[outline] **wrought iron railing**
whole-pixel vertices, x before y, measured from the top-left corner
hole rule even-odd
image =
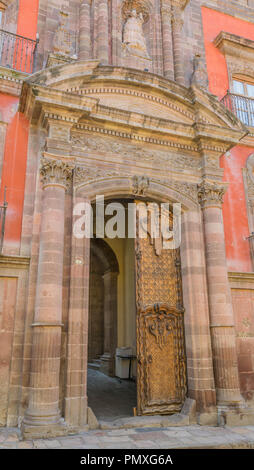
[[[18,35],[0,29],[0,65],[19,71],[27,73],[33,73],[35,70],[36,55],[38,40],[34,40]]]
[[[254,99],[234,94],[228,92],[222,100],[221,100],[223,104],[239,118],[245,125],[254,127]]]
[[[7,211],[8,204],[6,200],[6,186],[4,189],[4,200],[2,205],[0,205],[0,256],[2,253],[4,239],[5,229],[6,211]]]

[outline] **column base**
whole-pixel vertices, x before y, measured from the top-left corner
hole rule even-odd
[[[222,405],[218,405],[218,426],[243,426],[254,425],[254,408],[242,403],[238,405],[227,405],[229,406]]]
[[[197,423],[202,426],[218,426],[218,414],[217,409],[214,405],[214,407],[208,407],[211,409],[208,409],[197,414]]]
[[[65,422],[63,418],[61,418],[60,422],[57,424],[39,425],[39,426],[27,424],[23,421],[21,425],[21,433],[23,440],[40,439],[44,439],[65,436],[70,435],[77,434],[81,432],[87,431],[90,429],[89,425],[77,426],[73,426],[69,425]]]
[[[104,353],[100,358],[101,363],[99,371],[105,374],[105,375],[113,377],[115,374],[115,363],[114,358],[109,354],[111,353]]]
[[[66,423],[61,419],[60,422],[56,424],[34,425],[28,424],[23,421],[21,425],[21,435],[24,440],[39,439],[49,438],[56,437],[65,436],[70,434],[70,427],[66,425]]]

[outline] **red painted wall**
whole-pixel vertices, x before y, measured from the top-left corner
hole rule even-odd
[[[5,147],[5,152],[2,172],[2,176],[0,196],[0,201],[3,202],[3,194],[5,185],[7,189],[6,196],[8,205],[5,229],[5,252],[16,254],[18,252],[22,226],[22,217],[24,194],[27,153],[27,149],[29,126],[27,119],[20,113],[16,113],[7,129]]]
[[[246,161],[249,155],[254,152],[254,148],[245,147],[240,145],[231,150],[229,157],[223,156],[221,159],[221,167],[224,168],[224,181],[229,182],[229,187],[224,199],[223,212],[226,246],[226,251],[228,263],[228,269],[232,271],[237,271],[248,272],[252,271],[249,244],[246,238],[249,234],[246,202],[242,174],[242,168],[246,166]],[[220,32],[223,31],[238,35],[254,41],[254,24],[248,22],[210,9],[202,6],[203,27],[207,66],[209,82],[209,88],[211,92],[221,98],[226,94],[229,86],[226,61],[224,55],[213,45],[213,41]]]
[[[207,66],[209,81],[209,88],[211,92],[221,98],[225,95],[229,87],[228,80],[228,76],[226,63],[224,55],[213,45],[213,41],[220,32],[223,31],[244,37],[254,41],[254,24],[210,9],[202,6],[203,27],[204,33],[204,41],[206,54]]]
[[[19,7],[17,30],[16,34],[32,39],[36,39],[37,25],[38,12],[39,4],[39,0],[20,0]]]
[[[1,179],[0,202],[3,202],[4,187],[6,186],[7,190],[6,198],[8,203],[5,231],[5,235],[4,252],[11,254],[17,254],[19,250],[22,226],[22,217],[24,197],[26,168],[28,139],[29,131],[29,123],[23,114],[17,112],[19,99],[10,95],[0,94],[0,104],[1,120],[9,123],[6,134],[5,149]],[[36,38],[38,11],[39,0],[20,0],[17,28],[17,34],[33,39]]]

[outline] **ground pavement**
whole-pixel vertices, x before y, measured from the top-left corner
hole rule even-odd
[[[71,436],[48,439],[40,439],[28,441],[22,441],[20,437],[20,432],[15,428],[0,428],[0,449],[167,449],[202,448],[207,449],[232,448],[243,449],[250,448],[254,449],[254,426],[236,427],[229,428],[192,425],[184,427],[148,428],[119,429],[109,430],[92,430]]]

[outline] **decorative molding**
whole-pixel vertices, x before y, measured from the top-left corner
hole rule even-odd
[[[77,165],[74,170],[73,178],[75,187],[87,183],[94,182],[100,180],[104,180],[108,178],[127,178],[131,180],[131,186],[134,195],[138,195],[145,196],[149,187],[153,183],[165,186],[175,191],[196,203],[198,202],[197,184],[188,183],[170,179],[166,180],[164,179],[151,177],[148,175],[134,175],[123,170],[121,171],[115,171],[107,167],[99,168],[92,168],[89,166],[85,166]]]
[[[141,92],[136,90],[124,88],[115,88],[109,87],[97,88],[82,88],[77,87],[73,88],[67,88],[65,92],[76,93],[80,95],[89,94],[87,95],[96,94],[103,94],[107,93],[114,94],[120,94],[134,96],[158,103],[163,105],[174,111],[178,112],[193,121],[195,120],[195,115],[192,113],[183,109],[176,104],[164,99],[157,96],[152,95],[145,92]]]
[[[204,208],[212,206],[219,207],[222,205],[223,201],[223,197],[226,191],[226,186],[219,185],[216,183],[205,181],[202,182],[202,183],[198,185],[198,199],[200,204],[202,208]]]
[[[201,162],[197,159],[192,157],[179,155],[170,155],[167,153],[160,150],[154,150],[146,149],[133,145],[118,141],[114,142],[110,141],[108,142],[104,139],[94,136],[90,137],[84,134],[72,132],[71,139],[72,144],[76,146],[82,147],[84,152],[92,150],[97,151],[111,152],[111,154],[120,154],[127,157],[131,155],[133,157],[135,151],[135,158],[138,159],[169,162],[176,167],[184,168],[189,167],[198,168]],[[143,136],[137,134],[96,127],[91,125],[85,125],[78,124],[75,129],[85,130],[91,132],[97,132],[101,134],[105,134],[110,136],[121,137],[133,141],[145,142],[182,150],[197,152],[198,150],[197,146],[182,144],[177,142],[169,141]]]
[[[227,64],[230,86],[232,86],[233,74],[249,75],[253,77],[254,71],[254,41],[226,32],[222,31],[214,40],[214,44],[225,56]]]
[[[169,187],[175,191],[191,199],[196,203],[198,202],[198,185],[194,183],[190,183],[174,180],[163,180],[159,179],[157,180],[153,178],[152,177],[151,182],[159,182]]]
[[[17,256],[5,255],[0,255],[0,265],[2,269],[7,269],[11,268],[16,269],[24,269],[22,268],[28,269],[30,262],[30,258],[28,257]],[[16,273],[15,272],[15,277],[17,277]]]
[[[114,177],[125,176],[119,172],[105,168],[94,168],[82,166],[76,166],[74,172],[74,186],[78,185],[93,181],[110,177]]]
[[[61,160],[49,159],[42,156],[40,170],[40,174],[42,178],[43,186],[44,188],[51,185],[58,185],[62,186],[66,189],[68,189],[72,182],[72,176],[74,165],[65,162]]]
[[[233,283],[239,283],[242,285],[238,287],[242,289],[245,289],[243,288],[250,289],[250,284],[253,284],[252,288],[254,289],[254,272],[250,273],[242,272],[228,272],[228,276],[229,280],[232,285],[232,287],[236,288],[238,286],[233,286]],[[244,285],[245,283],[245,287]]]

